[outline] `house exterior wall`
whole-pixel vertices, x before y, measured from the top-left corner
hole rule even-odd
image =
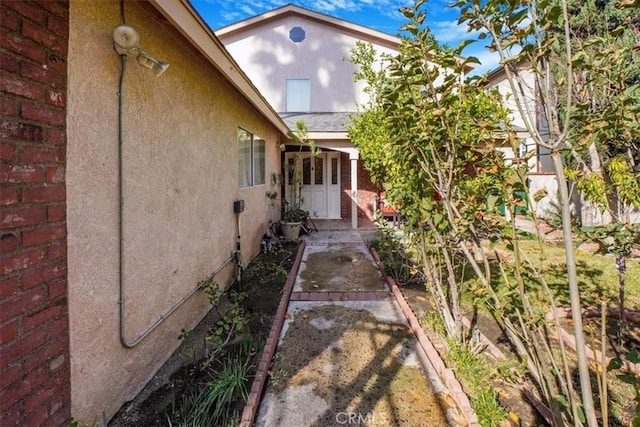
[[[350,62],[351,50],[359,39],[340,29],[322,24],[302,16],[294,15],[263,23],[258,26],[249,28],[238,34],[231,35],[223,39],[225,46],[277,112],[286,112],[286,79],[310,79],[310,112],[339,112],[356,111],[356,105],[366,102],[363,82],[354,83],[353,78],[356,67]],[[303,42],[295,43],[289,37],[289,33],[293,27],[300,27],[306,32]],[[390,53],[395,52],[384,46],[374,44],[376,51]]]
[[[266,139],[266,180],[280,168],[276,130],[152,6],[145,2],[124,2],[126,22],[138,31],[142,48],[171,65],[160,78],[130,59],[124,76],[123,105],[123,206],[123,277],[125,300],[125,337],[130,343],[186,294],[230,257],[236,243],[236,217],[233,211],[233,200],[244,199],[246,208],[240,216],[244,260],[256,254],[269,219],[275,219],[265,196],[265,186],[238,189],[237,126]],[[120,61],[112,46],[112,29],[121,23],[119,1],[71,2],[70,13],[67,173],[68,259],[71,357],[71,397],[73,418],[90,424],[112,417],[122,404],[135,396],[177,347],[180,330],[193,328],[210,308],[205,296],[197,292],[136,347],[127,350],[119,340],[119,302],[118,85]],[[215,279],[222,287],[230,283],[233,267],[228,265]]]
[[[0,426],[67,425],[70,417],[69,361],[69,317],[67,301],[66,198],[65,171],[67,76],[68,6],[65,1],[1,1],[0,6],[0,66],[2,73],[0,84],[0,173],[2,183],[0,189],[1,265],[0,292]]]

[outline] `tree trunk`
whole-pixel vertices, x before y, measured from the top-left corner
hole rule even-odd
[[[572,235],[568,188],[564,172],[564,164],[560,153],[556,148],[551,154],[558,183],[562,220],[562,227],[566,258],[566,263],[569,285],[570,301],[576,346],[576,350],[582,402],[588,427],[597,427],[598,425],[596,417],[586,351],[586,347],[583,329],[580,295],[578,285],[576,265]]]

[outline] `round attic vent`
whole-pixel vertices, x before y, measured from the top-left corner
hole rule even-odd
[[[302,42],[305,38],[305,30],[300,27],[294,27],[289,31],[289,36],[292,41],[297,43]]]

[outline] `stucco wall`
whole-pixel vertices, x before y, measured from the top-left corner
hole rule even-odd
[[[223,41],[234,58],[272,105],[276,111],[284,112],[286,97],[286,79],[310,79],[310,112],[356,111],[356,103],[365,103],[366,97],[362,90],[364,86],[362,82],[354,83],[352,78],[356,68],[350,61],[351,51],[358,39],[347,33],[300,16],[288,16],[274,21],[270,21],[241,33],[227,37]],[[301,27],[305,32],[305,39],[297,44],[289,38],[289,31],[295,27]],[[378,45],[375,50],[379,52],[394,53],[389,48]]]
[[[238,125],[267,140],[267,181],[279,164],[276,132],[213,67],[146,2],[125,2],[126,22],[138,30],[143,48],[158,58],[172,65],[160,78],[129,59],[124,82],[123,183],[124,189],[123,218],[126,339],[132,341],[176,302],[231,255],[236,239],[236,220],[232,207],[234,199],[245,199],[246,209],[242,216],[242,248],[246,260],[259,250],[259,241],[269,218],[265,186],[238,190],[236,133]],[[132,399],[177,346],[179,330],[193,328],[209,308],[205,297],[197,293],[137,347],[127,350],[119,343],[118,300],[119,279],[118,244],[118,82],[120,62],[112,47],[111,30],[121,23],[120,4],[116,1],[86,2],[71,2],[70,15],[67,176],[68,202],[68,244],[72,400],[72,415],[79,420],[89,422],[110,418],[126,400]],[[227,284],[232,271],[226,268],[217,279],[220,284]]]

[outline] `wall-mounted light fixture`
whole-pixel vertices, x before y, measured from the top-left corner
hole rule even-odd
[[[169,63],[157,60],[150,54],[139,47],[139,36],[136,30],[132,27],[128,25],[123,24],[113,29],[114,48],[119,55],[135,56],[138,64],[153,71],[156,76],[160,76],[169,67]]]

